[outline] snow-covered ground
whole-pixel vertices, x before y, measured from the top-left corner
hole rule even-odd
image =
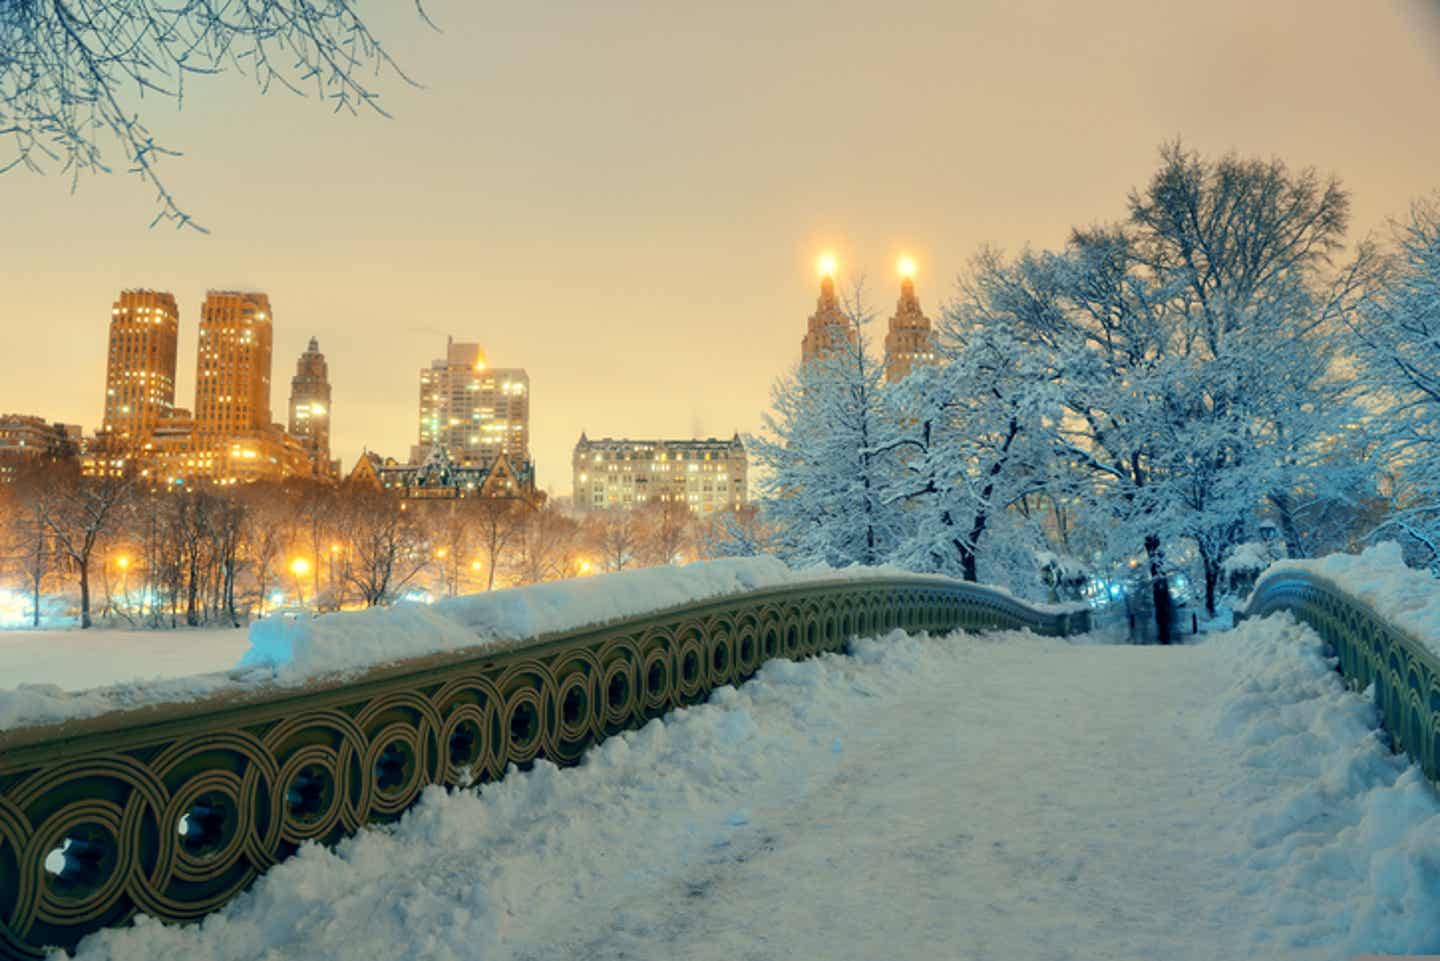
[[[0,631],[0,690],[24,684],[54,685],[69,691],[147,680],[176,678],[188,675],[227,670],[234,666],[249,646],[245,629],[212,628],[208,629],[164,630],[111,629],[17,630]]]
[[[1184,648],[1073,645],[1023,634],[860,640],[851,655],[767,664],[755,681],[598,746],[579,768],[561,771],[544,764],[478,792],[433,790],[396,826],[363,833],[332,850],[309,846],[201,926],[172,927],[146,922],[84,941],[79,958],[136,961],[409,959],[940,958],[1338,958],[1361,952],[1440,952],[1440,804],[1431,786],[1381,745],[1370,704],[1341,688],[1313,632],[1280,615]]]
[[[159,702],[190,700],[232,688],[243,682],[222,673],[236,663],[249,646],[244,629],[149,630],[73,629],[0,631],[0,730],[99,715],[125,707]]]

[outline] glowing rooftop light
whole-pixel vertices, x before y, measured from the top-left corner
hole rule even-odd
[[[901,256],[898,261],[897,266],[897,270],[901,277],[908,279],[914,279],[917,270],[917,266],[915,260],[908,256]]]
[[[833,253],[828,251],[821,254],[817,261],[817,272],[820,277],[825,277],[834,278],[838,267],[838,261]]]

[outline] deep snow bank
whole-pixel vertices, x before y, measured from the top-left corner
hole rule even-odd
[[[1268,570],[1296,568],[1327,578],[1349,594],[1367,603],[1383,618],[1411,634],[1432,652],[1440,657],[1440,582],[1428,573],[1405,565],[1401,546],[1394,542],[1384,542],[1368,548],[1358,555],[1336,554],[1313,560],[1283,560],[1275,562]]]
[[[1440,799],[1417,765],[1387,749],[1370,692],[1358,696],[1345,688],[1320,636],[1285,612],[1215,635],[1205,646],[1225,656],[1235,679],[1220,703],[1218,730],[1250,772],[1262,799],[1250,808],[1240,826],[1246,846],[1240,854],[1253,872],[1243,892],[1262,901],[1265,925],[1255,932],[1256,944],[1297,945],[1331,944],[1351,954],[1440,953]]]
[[[892,566],[792,569],[772,556],[701,561],[682,566],[661,566],[456,597],[429,604],[404,603],[388,608],[330,614],[311,619],[257,621],[250,629],[250,647],[240,662],[241,669],[268,668],[280,684],[298,683],[315,676],[342,674],[430,653],[531,639],[546,634],[604,624],[698,601],[763,589],[866,579],[886,575],[931,578],[942,583],[953,583],[948,577],[919,575]],[[1039,609],[1062,613],[1084,605],[1031,605]]]
[[[77,691],[68,686],[25,684],[26,678],[0,678],[0,700],[0,730],[92,717],[120,709],[196,699],[261,683],[291,685],[322,675],[347,675],[420,655],[522,641],[549,633],[597,625],[698,601],[761,589],[899,575],[951,583],[949,578],[911,573],[891,566],[791,569],[772,556],[699,562],[679,567],[654,567],[447,599],[434,604],[402,603],[393,607],[323,615],[317,618],[267,619],[252,623],[241,660],[231,671],[125,683]],[[155,674],[118,647],[104,654],[114,661],[116,679]],[[1065,612],[1084,605],[1031,605],[1043,610]],[[184,632],[173,634],[176,645],[194,643]]]

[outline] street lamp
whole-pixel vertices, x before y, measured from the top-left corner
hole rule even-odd
[[[292,559],[289,565],[289,569],[294,578],[295,586],[298,602],[302,607],[305,602],[303,591],[303,579],[312,569],[310,561],[303,557],[297,557]]]

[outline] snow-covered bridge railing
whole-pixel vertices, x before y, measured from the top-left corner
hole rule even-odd
[[[1402,750],[1418,763],[1429,778],[1440,783],[1440,658],[1436,652],[1440,637],[1430,643],[1383,613],[1358,591],[1316,571],[1288,566],[1274,566],[1260,579],[1241,617],[1255,617],[1286,609],[1317,632],[1337,655],[1339,671],[1354,690],[1364,690],[1373,685],[1376,706],[1397,750]],[[1410,571],[1409,590],[1437,591],[1437,587],[1426,575]]]
[[[1086,613],[1049,614],[985,587],[933,578],[881,575],[750,591],[510,645],[430,655],[367,671],[358,677],[312,681],[301,688],[261,687],[192,702],[138,708],[65,723],[0,732],[0,957],[41,958],[44,946],[73,946],[84,934],[142,913],[168,920],[199,919],[306,841],[333,842],[368,823],[396,819],[431,784],[458,785],[499,778],[510,764],[525,765],[539,758],[573,764],[591,743],[751,677],[767,658],[800,658],[841,648],[854,635],[888,630],[1025,629],[1049,635],[1076,634],[1089,626]]]

